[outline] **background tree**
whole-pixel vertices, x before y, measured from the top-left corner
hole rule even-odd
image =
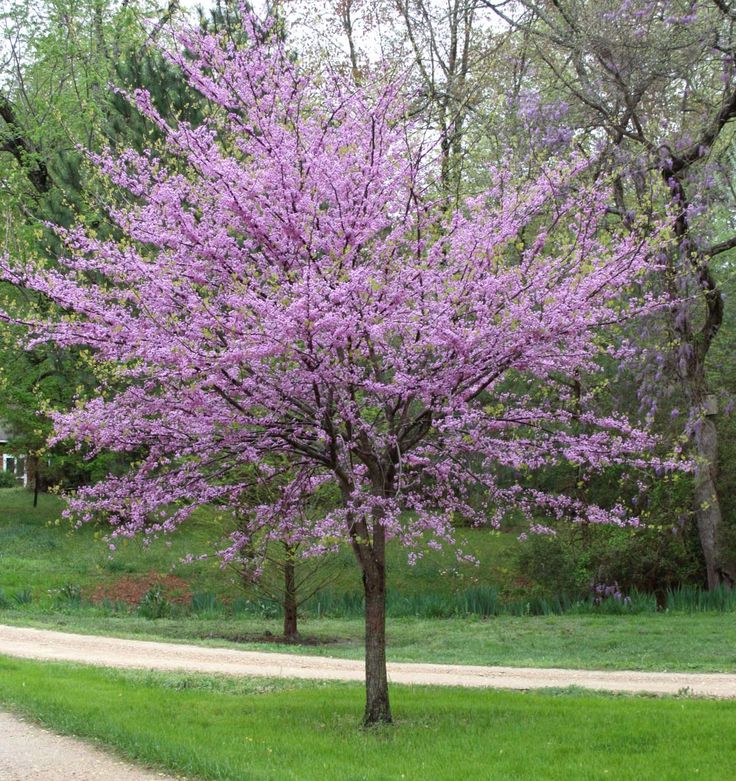
[[[723,324],[724,300],[714,272],[714,259],[736,245],[733,235],[719,237],[711,230],[714,198],[731,196],[725,188],[714,186],[731,142],[730,122],[736,115],[736,89],[733,69],[735,12],[730,3],[715,0],[698,3],[675,0],[652,2],[540,2],[525,0],[514,4],[484,0],[516,34],[522,48],[527,81],[525,113],[539,112],[544,106],[564,106],[564,123],[575,136],[576,142],[589,148],[605,146],[604,170],[617,172],[615,209],[625,222],[634,214],[665,208],[676,214],[676,243],[660,281],[684,301],[668,326],[675,351],[669,364],[682,389],[687,430],[698,465],[694,482],[694,507],[710,587],[735,582],[736,566],[725,539],[717,487],[718,439],[707,367],[710,350]],[[661,351],[667,336],[659,335],[657,349]],[[668,383],[657,381],[660,392]]]
[[[279,605],[283,613],[283,640],[288,643],[296,643],[301,639],[298,627],[299,609],[334,579],[337,572],[327,556],[314,554],[326,554],[336,547],[320,539],[305,540],[304,530],[336,506],[338,500],[329,486],[316,484],[313,488],[298,481],[293,481],[289,461],[282,460],[269,471],[267,482],[258,481],[249,496],[243,497],[244,505],[236,515],[236,533],[249,540],[248,545],[242,547],[232,562],[245,589]],[[252,534],[254,515],[262,505],[277,506],[277,514],[294,519],[290,523],[270,524],[258,534]]]

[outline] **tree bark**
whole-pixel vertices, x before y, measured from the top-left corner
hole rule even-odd
[[[13,155],[35,189],[40,194],[44,194],[50,191],[53,183],[46,162],[37,155],[37,151],[31,141],[23,132],[17,118],[15,108],[9,99],[4,95],[0,95],[0,117],[4,122],[4,126],[0,128],[0,151],[6,151]]]
[[[707,414],[706,401],[709,394],[705,378],[704,354],[696,354],[681,379],[692,415],[696,418],[690,437],[690,448],[695,461],[693,499],[699,538],[706,566],[708,590],[724,585],[731,587],[736,580],[736,564],[725,560],[725,549],[722,543],[723,529],[721,509],[717,486],[718,452],[718,432],[713,417]]]
[[[363,722],[365,726],[392,723],[392,718],[390,706],[386,662],[386,580],[385,557],[386,531],[383,522],[383,508],[375,506],[369,517],[348,511],[347,516],[351,546],[362,573],[365,607],[365,668],[366,702]],[[376,496],[385,497],[393,493],[393,467],[381,468],[373,463],[373,491]],[[347,482],[342,485],[343,498],[348,506],[352,487]]]
[[[34,487],[33,492],[33,506],[35,509],[38,505],[38,502],[40,486],[40,460],[37,456],[33,456],[34,473],[33,478]]]
[[[284,618],[284,639],[288,642],[294,642],[298,640],[297,594],[295,564],[293,558],[293,554],[288,545],[285,545],[284,574],[284,600],[283,604]]]
[[[695,457],[694,512],[705,562],[708,588],[713,589],[722,585],[733,586],[736,579],[736,564],[726,561],[725,548],[722,544],[723,529],[721,507],[717,489],[718,435],[711,411],[707,410],[709,393],[706,364],[709,350],[723,323],[725,301],[709,266],[709,258],[701,252],[691,238],[688,217],[689,202],[683,178],[691,162],[683,157],[674,159],[672,163],[661,170],[662,177],[672,196],[672,204],[677,214],[673,227],[680,257],[688,260],[695,282],[701,292],[704,316],[702,325],[695,329],[686,307],[675,317],[674,329],[683,345],[688,348],[678,369],[684,393],[688,401],[692,429],[690,433],[691,451]],[[732,100],[736,107],[736,91]]]
[[[704,415],[697,421],[692,438],[692,444],[696,459],[694,482],[695,513],[701,545],[705,560],[708,588],[713,589],[722,586],[733,587],[736,582],[736,563],[727,560],[726,552],[722,543],[722,514],[717,492],[718,437],[715,422],[711,416]]]
[[[366,683],[366,704],[364,718],[364,725],[384,724],[392,722],[389,698],[386,662],[385,612],[386,608],[385,568],[381,566],[371,573],[363,572],[363,579],[365,599],[365,661]]]

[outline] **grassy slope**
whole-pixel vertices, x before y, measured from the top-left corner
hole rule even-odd
[[[118,578],[146,574],[152,571],[163,573],[172,572],[188,581],[192,592],[212,592],[228,600],[243,594],[233,573],[221,571],[217,561],[199,561],[185,565],[178,563],[186,554],[210,553],[223,531],[211,515],[201,511],[177,533],[146,548],[138,541],[120,541],[118,550],[112,558],[102,537],[108,529],[88,526],[73,530],[67,521],[58,521],[64,503],[57,497],[42,494],[38,508],[32,508],[32,495],[21,489],[0,489],[0,588],[10,592],[29,588],[37,599],[44,599],[49,591],[70,584],[80,587],[87,594],[99,583],[111,583]],[[517,543],[514,535],[501,535],[483,530],[468,530],[458,535],[468,539],[466,550],[474,554],[482,563],[479,567],[457,564],[453,551],[433,552],[413,567],[407,566],[405,553],[396,545],[390,548],[388,567],[390,587],[398,591],[414,593],[421,592],[446,593],[475,581],[484,584],[497,582],[510,553]],[[346,550],[336,556],[326,558],[324,565],[334,579],[330,587],[336,590],[360,591],[360,580],[351,553]]]
[[[736,742],[723,739],[732,733],[736,703],[698,700],[609,697],[571,692],[530,694],[393,687],[396,727],[369,731],[357,727],[363,693],[358,685],[310,685],[263,681],[238,682],[209,677],[120,672],[0,659],[0,701],[36,717],[53,728],[102,740],[134,759],[183,773],[220,781],[313,780],[326,781],[453,780],[569,779],[667,780],[728,778],[723,769],[736,767]]]
[[[0,490],[0,587],[8,591],[31,589],[35,599],[44,599],[49,591],[71,584],[79,587],[87,594],[99,583],[109,583],[120,577],[136,574],[143,575],[151,571],[168,573],[174,564],[189,552],[197,554],[207,551],[207,543],[213,534],[212,524],[201,516],[188,526],[186,535],[171,539],[171,545],[160,543],[146,549],[137,541],[123,543],[119,554],[111,558],[103,538],[104,529],[99,530],[87,525],[75,530],[68,521],[58,520],[64,504],[59,498],[47,495],[40,496],[39,508],[32,508],[32,495],[22,490]],[[197,562],[188,566],[185,573],[197,590],[222,590],[227,584],[218,567],[211,562]]]

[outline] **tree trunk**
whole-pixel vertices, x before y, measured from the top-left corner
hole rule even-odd
[[[690,450],[695,462],[693,498],[695,515],[701,547],[705,561],[708,590],[724,585],[731,588],[736,580],[736,563],[727,560],[723,537],[722,513],[717,488],[718,454],[718,435],[714,417],[716,410],[709,408],[710,392],[707,384],[705,363],[707,350],[703,348],[711,343],[692,339],[693,348],[681,376],[684,391],[689,403],[692,426],[690,434]]]
[[[694,509],[701,545],[705,559],[708,588],[713,589],[723,585],[732,586],[736,577],[736,565],[726,562],[722,540],[722,517],[716,482],[718,459],[718,437],[713,415],[716,411],[708,409],[709,393],[706,369],[706,362],[709,350],[723,323],[724,299],[709,266],[709,257],[699,252],[691,237],[688,216],[689,204],[684,179],[692,162],[680,157],[660,172],[673,197],[672,204],[677,211],[673,227],[680,259],[688,263],[695,281],[702,295],[703,321],[695,330],[690,314],[685,306],[675,319],[674,329],[686,350],[681,359],[679,374],[690,409],[691,437],[691,449],[696,459],[694,495]],[[672,271],[670,279],[675,280],[676,271]],[[674,286],[671,291],[677,295],[679,291]]]
[[[349,509],[347,516],[351,545],[362,574],[365,604],[365,666],[366,702],[363,722],[365,726],[391,723],[392,719],[389,701],[388,681],[386,665],[386,581],[385,558],[386,533],[383,523],[383,510],[379,507],[374,507],[369,524],[367,517],[354,516]],[[390,469],[375,470],[382,474],[374,479],[373,492],[378,496],[389,496],[392,492]],[[351,492],[344,487],[343,494],[347,502]]]
[[[694,494],[695,512],[700,540],[705,560],[708,586],[711,589],[724,585],[731,587],[736,580],[736,566],[731,562],[725,561],[721,538],[722,534],[722,515],[716,487],[718,448],[717,432],[714,420],[709,416],[704,416],[697,422],[693,438],[693,447],[696,458]]]
[[[37,507],[40,488],[40,458],[36,455],[29,455],[26,468],[26,475],[28,483],[33,483],[33,508]]]
[[[366,703],[364,721],[365,726],[392,722],[389,699],[386,658],[385,613],[386,606],[385,581],[385,570],[382,564],[373,572],[363,574],[365,601],[365,661],[366,683]]]
[[[288,642],[293,642],[297,641],[299,637],[297,621],[297,600],[296,585],[295,564],[293,558],[293,554],[288,545],[285,545],[284,574],[284,600],[283,604],[284,618],[284,639]]]

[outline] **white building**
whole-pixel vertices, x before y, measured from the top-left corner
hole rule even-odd
[[[0,423],[0,453],[2,453],[2,471],[6,472],[10,472],[14,474],[18,485],[26,486],[28,477],[27,474],[27,461],[25,456],[21,456],[7,452],[6,447],[10,437],[6,429]]]

